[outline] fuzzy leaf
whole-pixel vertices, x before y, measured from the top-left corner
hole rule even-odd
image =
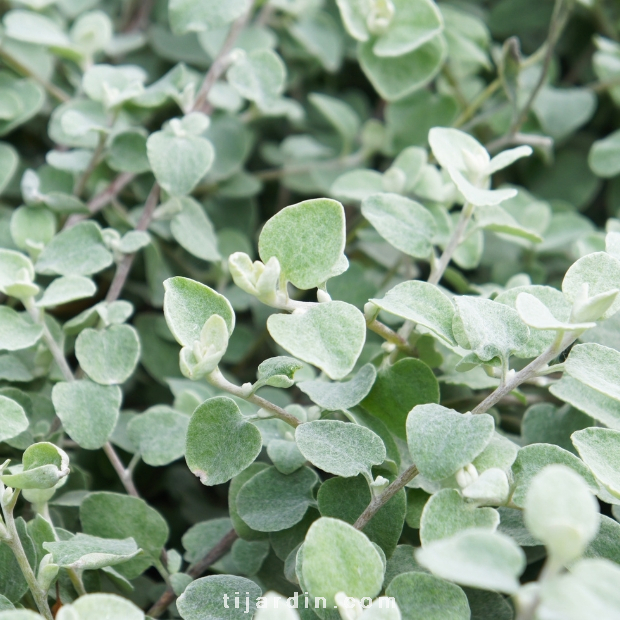
[[[20,404],[14,400],[3,395],[0,395],[0,443],[17,436],[28,428],[29,423],[24,410]]]
[[[99,593],[95,594],[89,594],[82,596],[71,604],[64,605],[59,611],[55,620],[105,620],[108,618],[113,617],[124,620],[144,620],[145,616],[143,612],[132,602],[117,595]]]
[[[254,102],[262,109],[266,109],[283,93],[286,76],[286,68],[280,56],[270,49],[259,49],[243,56],[231,66],[227,73],[228,82],[239,94],[249,100]]]
[[[217,239],[212,224],[201,205],[190,197],[181,197],[176,199],[181,211],[172,219],[170,227],[173,236],[180,245],[191,254],[203,260],[213,262],[221,259],[217,244]]]
[[[86,534],[78,533],[72,539],[55,542],[43,542],[43,548],[52,554],[54,563],[62,567],[78,570],[95,570],[107,566],[112,566],[126,561],[136,556],[140,551],[132,538],[118,540],[94,537]]]
[[[34,324],[25,316],[18,313],[8,306],[0,306],[0,350],[14,351],[31,347],[38,342],[42,334],[42,326]]]
[[[593,427],[574,432],[572,438],[573,442],[578,451],[581,458],[586,464],[594,475],[599,483],[615,497],[620,500],[620,453],[618,449],[620,445],[620,431]]]

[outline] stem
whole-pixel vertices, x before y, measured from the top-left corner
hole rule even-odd
[[[56,341],[55,341],[44,320],[44,311],[37,308],[34,304],[32,298],[23,301],[25,307],[34,322],[42,326],[43,334],[43,339],[53,358],[59,367],[66,381],[70,382],[76,380],[63,352]]]
[[[252,12],[255,0],[252,0],[246,12],[233,23],[221,49],[208,71],[206,75],[192,107],[192,111],[201,111],[205,112],[209,109],[207,99],[210,91],[218,79],[228,67],[230,62],[229,56],[241,32],[246,25]]]
[[[559,331],[556,338],[549,348],[505,383],[501,385],[472,410],[472,414],[484,413],[520,385],[531,378],[556,357],[579,337],[573,332],[564,333]]]
[[[398,476],[387,488],[381,495],[371,500],[370,504],[358,518],[354,524],[354,527],[359,530],[363,530],[368,523],[376,514],[390,499],[410,482],[419,473],[416,465],[411,465]]]
[[[130,469],[125,467],[110,442],[108,441],[103,447],[104,450],[128,494],[134,497],[139,497],[139,494],[134,484],[132,477],[132,473]]]
[[[280,407],[261,397],[254,394],[249,395],[243,388],[235,385],[228,381],[221,373],[217,367],[215,370],[206,376],[207,381],[212,385],[230,393],[256,405],[270,412],[276,417],[295,428],[301,424],[300,420]]]
[[[63,230],[67,229],[95,214],[112,202],[123,189],[134,179],[136,175],[132,173],[121,173],[111,182],[109,186],[91,199],[88,203],[89,214],[75,214],[69,217],[64,225]]]
[[[378,334],[388,342],[393,344],[398,348],[409,353],[413,353],[413,349],[408,343],[407,339],[384,324],[375,319],[367,323],[367,328],[372,331]]]
[[[186,573],[195,579],[201,576],[210,566],[216,562],[228,552],[234,542],[239,537],[233,528],[213,547],[205,557],[190,566]],[[151,618],[157,618],[162,615],[173,601],[175,597],[172,588],[168,587],[158,600],[147,613]]]
[[[11,549],[17,561],[34,599],[39,612],[48,620],[54,620],[48,602],[47,593],[42,590],[30,565],[17,531],[13,514],[13,510],[15,501],[12,501],[10,506],[2,506],[6,528],[10,538],[4,541]],[[17,489],[14,493],[14,500],[18,497],[19,492]],[[2,486],[1,491],[5,491]]]
[[[118,265],[116,272],[106,296],[106,301],[110,303],[117,300],[124,286],[134,261],[136,253],[125,255]],[[159,201],[160,191],[159,183],[155,182],[148,196],[139,221],[135,228],[136,231],[145,231],[150,224],[156,207]]]
[[[76,183],[73,194],[79,198],[83,193],[87,183],[92,174],[101,160],[101,156],[105,148],[106,140],[107,139],[105,134],[100,134],[98,144],[92,155],[87,167]]]
[[[470,203],[466,203],[462,209],[459,221],[448,243],[439,260],[433,265],[428,279],[428,283],[437,285],[440,281],[454,253],[462,240],[468,224],[474,212],[474,206]]]
[[[22,63],[9,52],[1,47],[0,48],[0,57],[4,60],[6,64],[11,66],[19,73],[32,79],[40,85],[53,97],[59,101],[64,103],[71,99],[70,95],[58,87],[44,79],[34,72],[27,66]]]

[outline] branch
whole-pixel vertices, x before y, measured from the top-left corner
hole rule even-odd
[[[376,514],[390,499],[410,482],[419,473],[416,465],[411,465],[398,476],[387,488],[380,496],[373,498],[368,506],[355,522],[354,527],[359,530],[363,530],[368,523]]]
[[[234,542],[239,537],[233,528],[217,543],[205,557],[190,566],[186,572],[195,579],[201,576],[210,566],[216,562],[228,552]],[[147,613],[151,618],[157,618],[163,614],[175,598],[175,594],[172,588],[168,587],[155,604],[151,607]]]
[[[390,343],[393,344],[398,348],[408,353],[413,354],[414,350],[403,336],[393,330],[378,320],[374,319],[374,320],[367,322],[367,328],[380,336]]]
[[[208,111],[208,104],[207,99],[210,91],[218,79],[224,72],[228,68],[230,60],[229,56],[234,47],[241,32],[249,20],[256,0],[252,0],[246,12],[233,23],[221,49],[208,71],[203,82],[192,107],[192,111]]]
[[[106,142],[106,136],[102,133],[99,138],[98,144],[91,157],[87,167],[77,181],[73,192],[75,196],[79,198],[83,193],[89,179],[101,160],[101,156],[105,148]]]
[[[106,296],[106,301],[110,303],[117,300],[124,286],[134,261],[135,257],[135,253],[125,255],[119,263],[113,280]],[[146,231],[152,219],[156,207],[159,202],[160,190],[159,184],[155,182],[148,196],[139,221],[135,228],[136,231]]]
[[[134,497],[140,497],[132,478],[132,470],[125,467],[110,442],[109,441],[104,444],[103,449],[122,483],[127,493]]]

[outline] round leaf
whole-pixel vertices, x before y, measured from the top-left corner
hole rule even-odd
[[[0,395],[0,443],[14,437],[27,430],[29,423],[24,410],[20,404],[4,395]]]

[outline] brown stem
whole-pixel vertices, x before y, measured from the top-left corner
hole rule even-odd
[[[87,204],[89,212],[88,214],[74,214],[68,218],[63,228],[65,230],[86,219],[95,214],[112,202],[125,187],[134,179],[136,175],[132,173],[121,173],[111,182],[109,186],[91,199]]]
[[[134,497],[140,497],[132,478],[131,471],[125,467],[110,442],[107,442],[103,447],[104,451],[119,477],[128,494]]]
[[[233,528],[217,543],[205,557],[190,566],[186,572],[195,579],[201,576],[210,566],[216,562],[228,552],[234,542],[239,537]],[[169,586],[147,613],[150,617],[155,618],[160,617],[174,600],[175,596],[174,591]]]
[[[96,148],[92,155],[87,167],[78,180],[74,189],[74,195],[79,198],[83,193],[89,179],[101,160],[101,156],[105,148],[106,140],[105,134],[101,134]]]
[[[193,111],[205,111],[208,105],[207,100],[210,91],[218,79],[228,67],[229,63],[229,54],[233,50],[237,40],[241,32],[246,25],[251,15],[255,1],[256,0],[252,0],[246,12],[233,23],[221,49],[208,71],[194,102]]]
[[[368,506],[355,522],[354,527],[359,530],[363,530],[368,523],[376,514],[390,499],[410,482],[419,473],[416,465],[411,465],[398,476],[387,488],[380,496],[373,498]]]
[[[135,253],[125,255],[119,263],[113,280],[106,296],[106,301],[110,303],[117,300],[124,286],[134,261],[135,257]],[[150,224],[156,207],[159,202],[160,190],[159,184],[155,182],[148,196],[139,221],[135,228],[136,231],[145,231]]]

